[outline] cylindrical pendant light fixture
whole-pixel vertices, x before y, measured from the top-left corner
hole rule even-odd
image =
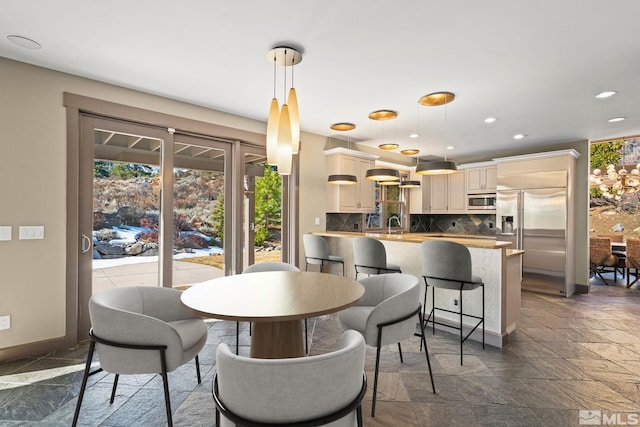
[[[366,171],[366,179],[376,181],[398,181],[400,178],[399,171],[394,169],[388,168],[374,168]]]
[[[291,87],[288,97],[287,102],[289,109],[290,120],[291,126],[292,150],[292,154],[298,154],[300,145],[300,130],[299,117],[298,104],[296,92],[294,87]]]
[[[431,161],[419,163],[416,167],[416,174],[427,175],[450,174],[457,172],[457,167],[455,161],[450,161],[445,160],[441,161]]]
[[[421,186],[421,185],[420,181],[416,180],[404,180],[406,181],[401,181],[399,185],[400,188],[417,188]]]
[[[288,175],[291,173],[292,159],[292,153],[291,132],[289,111],[287,104],[283,104],[280,115],[278,130],[277,159],[278,173],[281,175]]]
[[[340,185],[352,185],[357,184],[357,178],[355,175],[343,174],[334,174],[329,176],[327,181],[329,184]]]

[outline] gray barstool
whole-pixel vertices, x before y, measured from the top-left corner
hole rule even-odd
[[[345,276],[344,263],[343,257],[330,255],[327,241],[322,236],[310,234],[304,234],[303,237],[306,264],[305,269],[307,272],[309,264],[320,265],[320,272],[322,272],[324,264],[342,264],[342,275]]]
[[[427,292],[428,286],[432,287],[432,309],[429,315],[425,320],[425,324],[431,320],[434,334],[436,324],[460,330],[460,348],[461,366],[463,363],[463,343],[482,323],[482,344],[484,350],[485,340],[485,328],[484,324],[485,312],[485,305],[484,284],[481,278],[472,275],[472,267],[471,258],[468,248],[461,244],[449,241],[439,240],[430,240],[422,243],[421,247],[422,251],[423,277],[426,285],[424,298],[423,311],[426,306]],[[435,307],[435,287],[459,291],[459,311]],[[480,287],[482,291],[482,316],[467,314],[463,312],[463,291],[471,291]],[[459,326],[435,321],[435,310],[457,314],[459,318]],[[463,328],[463,317],[473,318],[477,321],[468,334],[464,335]]]
[[[402,273],[399,266],[387,262],[386,254],[386,250],[382,242],[376,239],[365,237],[358,237],[353,239],[354,261],[357,281],[359,273],[370,275],[393,273]]]

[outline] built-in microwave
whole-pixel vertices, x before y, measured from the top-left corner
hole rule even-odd
[[[496,194],[475,194],[471,195],[468,195],[467,210],[496,210]]]

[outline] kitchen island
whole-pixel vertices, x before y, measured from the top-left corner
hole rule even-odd
[[[422,273],[421,243],[427,240],[440,239],[453,241],[465,245],[469,250],[472,258],[473,274],[482,278],[485,285],[485,324],[486,344],[501,348],[507,342],[509,334],[514,330],[520,317],[521,265],[523,251],[511,249],[512,244],[486,236],[463,235],[438,233],[404,233],[400,234],[341,232],[328,231],[312,233],[324,236],[329,243],[330,253],[342,256],[345,262],[345,272],[350,277],[355,277],[355,273],[352,238],[365,236],[380,240],[386,248],[388,262],[399,265],[403,273],[411,274],[420,278],[423,296],[425,291],[425,286]],[[464,311],[469,314],[482,315],[481,290],[464,294]],[[438,307],[455,310],[454,299],[458,298],[458,291],[438,289],[436,297]],[[438,321],[457,323],[458,317],[452,314],[438,312]],[[470,339],[481,341],[481,332],[476,330]],[[432,306],[431,296],[427,296],[427,314]],[[451,328],[443,328],[449,332],[456,332]]]

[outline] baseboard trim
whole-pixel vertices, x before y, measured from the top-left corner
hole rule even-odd
[[[55,351],[67,349],[73,347],[73,345],[69,345],[64,337],[54,339],[30,343],[6,348],[0,349],[0,363],[2,363],[27,357],[35,357],[42,356],[48,353]]]

